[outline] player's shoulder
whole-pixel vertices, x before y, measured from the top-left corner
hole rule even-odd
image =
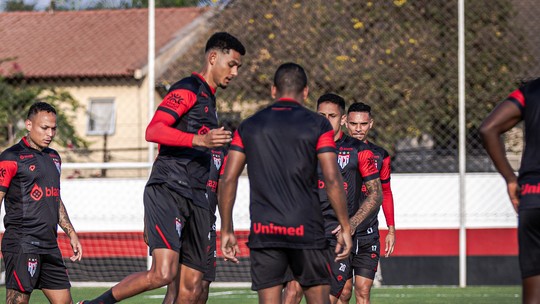
[[[524,81],[520,84],[519,89],[519,91],[527,97],[531,97],[531,95],[535,97],[536,98],[540,97],[540,78],[536,78],[528,81]]]
[[[47,154],[51,157],[56,158],[60,158],[60,154],[55,150],[49,147],[46,148],[42,151]]]
[[[375,153],[377,153],[383,156],[383,158],[385,158],[390,155],[389,154],[387,150],[381,146],[378,145],[370,141],[367,142],[369,143],[367,143],[370,149]]]
[[[193,75],[191,75],[180,80],[173,84],[169,90],[169,92],[182,89],[190,91],[196,94],[198,93],[200,89],[203,84],[201,80],[197,77]]]
[[[21,152],[25,150],[23,146],[19,143],[16,144],[6,149],[0,153],[0,160],[15,160],[20,157],[18,156],[22,153]]]

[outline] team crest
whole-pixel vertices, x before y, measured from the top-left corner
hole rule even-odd
[[[30,275],[32,278],[35,274],[37,269],[37,263],[38,265],[37,259],[29,259],[27,264],[27,268]]]
[[[349,163],[350,157],[350,153],[348,152],[340,152],[338,155],[338,164],[340,165],[341,169],[344,169],[347,165]]]
[[[182,225],[181,220],[177,218],[176,219],[176,230],[178,234],[179,237],[181,237]]]
[[[212,154],[213,158],[213,160],[214,164],[218,171],[219,169],[220,171],[221,164],[222,166],[222,161],[220,156],[217,154]]]
[[[59,159],[55,158],[53,158],[53,161],[59,173],[61,173],[61,164]]]

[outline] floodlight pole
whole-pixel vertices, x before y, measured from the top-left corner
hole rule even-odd
[[[147,77],[148,91],[148,122],[152,120],[155,104],[155,0],[149,0],[148,3],[148,73]],[[154,160],[154,146],[156,145],[150,142],[148,144],[148,163],[152,164]],[[150,269],[152,265],[152,257],[148,254],[147,261],[147,268]]]
[[[152,119],[154,111],[155,103],[155,0],[149,0],[148,3],[148,72],[147,76],[148,86],[148,123]],[[155,144],[148,142],[148,162],[153,164],[154,158],[154,152]]]
[[[458,78],[459,128],[459,220],[460,224],[459,233],[459,287],[466,287],[467,272],[466,261],[467,263],[466,248],[466,197],[465,185],[466,173],[466,141],[465,92],[465,18],[464,14],[465,8],[465,0],[459,0],[458,5]]]

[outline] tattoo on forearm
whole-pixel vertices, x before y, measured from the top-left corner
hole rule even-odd
[[[359,224],[363,222],[366,218],[380,207],[382,202],[382,189],[381,184],[379,179],[375,179],[365,183],[367,190],[368,195],[367,196],[358,210],[353,217],[351,217],[349,221],[351,226],[351,230],[356,228]]]
[[[58,224],[69,237],[74,230],[73,226],[71,223],[68,215],[64,205],[62,201],[60,201],[59,212],[59,220]]]

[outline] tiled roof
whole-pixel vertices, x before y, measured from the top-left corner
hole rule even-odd
[[[0,60],[10,57],[18,57],[15,61],[0,63],[0,73],[6,75],[16,64],[16,69],[20,68],[24,76],[29,78],[74,77],[116,77],[133,76],[134,71],[146,66],[148,49],[148,9],[130,9],[124,10],[60,11],[52,13],[46,12],[20,12],[0,13]],[[206,11],[201,7],[156,9],[155,17],[156,29],[156,53],[176,36],[174,35]]]

